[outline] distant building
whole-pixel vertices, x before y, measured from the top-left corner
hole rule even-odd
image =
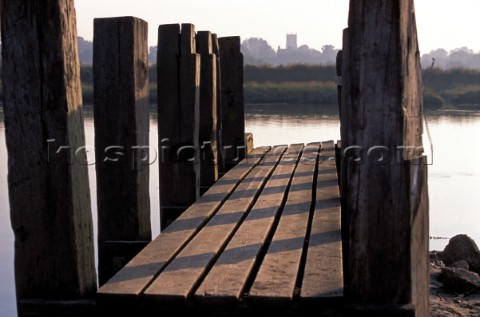
[[[297,34],[287,34],[286,37],[286,49],[296,49],[298,48],[297,43]]]

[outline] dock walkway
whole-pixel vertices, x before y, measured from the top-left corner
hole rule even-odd
[[[205,309],[209,312],[229,313],[278,309],[278,312],[289,314],[314,304],[316,313],[320,311],[335,311],[343,301],[343,274],[340,200],[335,155],[335,145],[333,141],[328,142],[256,148],[241,162],[222,177],[196,202],[104,285],[98,291],[98,302],[102,308],[129,309],[151,311],[194,309]]]

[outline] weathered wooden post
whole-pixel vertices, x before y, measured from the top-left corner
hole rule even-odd
[[[347,120],[347,127],[342,136],[343,164],[342,173],[346,173],[347,184],[346,201],[349,230],[349,270],[346,285],[354,316],[428,316],[428,238],[428,213],[427,168],[422,152],[422,101],[420,68],[413,0],[372,2],[365,0],[350,1],[349,29],[345,34],[346,44],[343,48],[342,84],[342,121]]]
[[[90,297],[96,290],[93,244],[93,235],[82,109],[82,101],[74,0],[56,1],[26,1],[4,0],[1,4],[4,109],[9,165],[8,184],[12,227],[15,235],[15,273],[18,308],[20,317],[46,308],[47,302],[52,305],[61,304],[62,300],[83,299]],[[71,306],[82,301],[69,301]]]
[[[213,54],[212,39],[212,34],[208,31],[199,31],[196,37],[197,51],[201,56],[201,64],[200,87],[199,95],[200,99],[199,141],[200,145],[200,173],[201,177],[200,186],[202,194],[212,186],[218,180],[217,149],[217,56]]]
[[[336,65],[337,85],[337,89],[338,103],[340,112],[341,114],[341,99],[342,85],[341,81],[342,71],[342,58],[343,54],[342,50],[339,50],[336,57]]]
[[[349,247],[348,228],[348,218],[346,204],[346,189],[346,178],[342,178],[342,175],[346,177],[347,173],[342,173],[342,146],[346,144],[343,140],[344,131],[346,131],[347,125],[346,116],[343,116],[342,107],[342,67],[343,51],[339,50],[336,57],[337,92],[341,130],[341,138],[335,146],[336,165],[337,169],[338,183],[340,191],[341,204],[342,208],[341,221],[342,234],[343,270],[344,280],[348,280],[348,258],[349,254],[348,251]]]
[[[222,102],[221,79],[220,51],[218,37],[216,33],[212,33],[212,52],[216,57],[216,75],[217,79],[216,92],[217,101],[216,126],[217,150],[217,166],[219,177],[225,173],[225,170],[223,154],[222,128]]]
[[[220,56],[222,105],[222,142],[225,168],[225,172],[230,169],[246,156],[245,137],[244,100],[243,91],[243,56],[240,50],[240,37],[237,36],[233,37],[227,37],[219,38]]]
[[[151,240],[149,186],[149,120],[148,111],[149,101],[148,64],[148,24],[143,20],[132,17],[94,19],[94,117],[96,157],[98,221],[99,280],[101,286],[142,248],[146,242]]]
[[[199,96],[200,74],[200,55],[196,53],[194,25],[188,24],[177,25],[172,25],[160,25],[159,32],[157,65],[158,103],[159,163],[160,185],[160,213],[161,229],[163,229],[199,197],[200,182],[199,159]]]

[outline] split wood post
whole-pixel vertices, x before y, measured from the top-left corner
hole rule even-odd
[[[98,223],[99,277],[99,285],[103,284],[131,259],[151,237],[149,186],[149,117],[148,113],[149,99],[148,60],[148,24],[143,20],[133,17],[94,19],[94,57],[93,61],[94,79],[94,116],[96,159]],[[139,242],[137,250],[128,251],[126,247],[122,249],[121,244],[130,246],[134,241]],[[120,251],[114,255],[115,249]]]
[[[222,106],[222,142],[225,168],[225,172],[230,169],[246,156],[245,137],[244,100],[243,89],[243,55],[240,50],[240,37],[236,36],[232,37],[225,37],[219,38],[220,55]]]
[[[339,111],[341,114],[341,100],[342,84],[341,79],[342,79],[341,75],[342,77],[342,50],[339,50],[336,57],[336,65],[337,85],[337,93],[338,101]]]
[[[158,54],[157,58],[158,112],[160,195],[160,213],[161,229],[165,228],[185,210],[198,199],[200,187],[199,150],[199,96],[200,74],[200,55],[196,53],[194,25],[190,24],[177,24],[159,26]]]
[[[19,316],[26,315],[24,305],[39,299],[58,300],[87,298],[94,294],[96,287],[92,223],[82,108],[82,101],[74,0],[56,1],[27,1],[3,0],[1,4],[4,110],[9,166],[8,178],[11,221],[15,236],[15,277]]]
[[[212,39],[212,34],[208,31],[198,31],[196,37],[197,51],[201,56],[200,95],[200,113],[199,132],[200,154],[200,174],[201,178],[200,183],[201,194],[207,191],[218,179],[217,152],[217,60],[217,56],[213,54]]]
[[[419,52],[416,31],[413,0],[399,1],[390,0],[373,4],[366,0],[350,1],[349,29],[346,33],[347,45],[343,47],[342,88],[342,120],[347,117],[348,123],[345,139],[342,139],[344,167],[341,173],[346,173],[347,183],[346,201],[349,229],[349,270],[346,283],[348,298],[353,305],[351,315],[362,316],[428,316],[428,289],[429,285],[427,168],[422,147],[422,97]]]
[[[217,108],[216,119],[217,117],[216,126],[217,152],[217,162],[218,176],[221,177],[225,172],[223,153],[222,130],[222,103],[221,80],[220,51],[218,37],[216,33],[212,33],[212,52],[216,57],[216,75],[217,81],[216,90],[217,104]]]
[[[348,122],[346,116],[344,116],[344,108],[342,111],[342,87],[343,83],[342,74],[342,69],[343,51],[339,50],[336,57],[337,92],[341,134],[341,138],[337,143],[335,147],[336,161],[338,180],[341,202],[341,224],[342,234],[343,270],[344,280],[348,280],[348,251],[349,247],[348,242],[349,242],[348,233],[348,218],[346,204],[346,192],[344,189],[346,184],[346,179],[341,177],[346,176],[346,173],[342,173],[342,150],[346,143],[343,139],[344,131],[346,131]]]
[[[342,104],[341,100],[342,90],[342,60],[343,54],[342,50],[339,50],[336,57],[336,64],[337,86],[337,95],[339,114],[341,124],[343,123],[342,118]],[[340,191],[341,193],[341,178],[340,174],[341,166],[341,139],[337,143],[335,148],[337,165],[338,181],[339,181]],[[341,131],[346,128],[341,126]],[[344,219],[344,217],[341,218]],[[344,226],[341,227],[344,228]]]

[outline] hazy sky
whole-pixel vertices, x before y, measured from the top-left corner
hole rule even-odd
[[[173,23],[193,23],[197,30],[209,30],[221,36],[239,35],[243,40],[249,37],[260,37],[266,39],[275,50],[278,46],[285,47],[285,34],[290,33],[297,33],[299,45],[306,44],[313,48],[318,49],[329,43],[340,49],[342,30],[347,26],[348,6],[349,0],[182,0],[76,0],[78,34],[88,40],[93,39],[93,19],[99,17],[126,16],[136,16],[149,22],[149,46],[157,45],[157,25]],[[416,11],[421,53],[425,53],[440,47],[448,50],[465,46],[480,52],[480,0],[416,0]]]

